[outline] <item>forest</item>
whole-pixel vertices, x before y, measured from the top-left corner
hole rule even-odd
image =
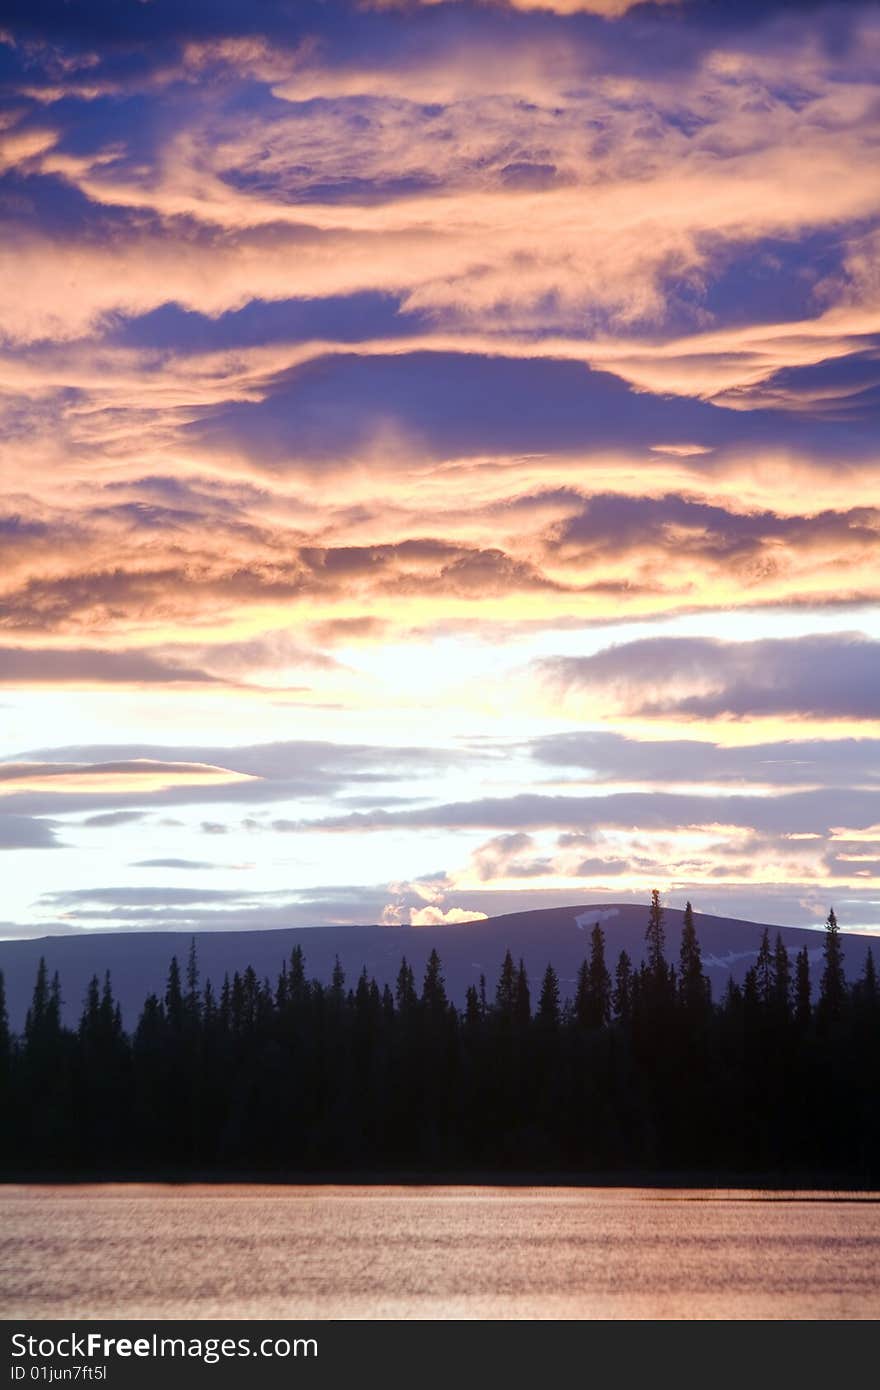
[[[671,964],[658,892],[647,910],[644,958],[636,964],[623,952],[608,962],[606,936],[597,922],[571,998],[565,998],[552,963],[534,983],[508,950],[491,987],[482,976],[459,1009],[448,999],[440,956],[432,951],[422,980],[402,958],[394,990],[362,974],[348,982],[338,961],[329,983],[308,978],[302,950],[297,946],[273,983],[246,969],[218,985],[201,980],[195,939],[186,962],[171,959],[164,994],[147,996],[133,1032],[126,1032],[109,976],[91,981],[77,1029],[62,1023],[62,982],[41,962],[22,1035],[10,1033],[0,978],[0,1172],[1,1176],[206,1177],[227,1175],[315,1180],[327,1175],[561,1174],[569,1177],[686,1174],[696,1180],[736,1177],[876,1185],[880,1179],[880,1000],[871,951],[858,981],[846,981],[836,915],[829,912],[815,981],[805,947],[792,959],[781,938],[764,933],[742,986],[730,981],[722,999],[712,999],[689,903]]]

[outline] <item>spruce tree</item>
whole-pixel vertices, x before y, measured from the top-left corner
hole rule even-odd
[[[811,999],[811,981],[808,949],[805,945],[798,953],[796,959],[795,992],[795,1012],[794,1017],[798,1030],[803,1033],[809,1028],[812,1016]]]
[[[231,986],[228,972],[226,972],[221,990],[218,1014],[219,1027],[222,1034],[227,1034],[231,1027]]]
[[[776,983],[773,953],[770,946],[769,935],[769,930],[765,928],[762,935],[755,966],[755,979],[757,996],[762,1008],[768,1012],[773,1008],[776,996]]]
[[[105,1044],[117,1043],[120,1030],[119,1023],[119,1014],[113,998],[110,971],[106,970],[99,1009],[101,1034]]]
[[[62,997],[59,971],[53,973],[49,996],[49,1002],[47,1014],[47,1019],[51,1037],[56,1035],[61,1031]]]
[[[610,1022],[612,1002],[612,984],[605,960],[605,937],[599,922],[596,922],[591,932],[591,947],[588,971],[589,987],[589,1023],[592,1028],[601,1028]]]
[[[429,1014],[437,1015],[446,1011],[448,1003],[440,958],[436,948],[432,948],[427,964],[422,989],[422,1004],[427,1010]]]
[[[774,953],[774,973],[775,981],[774,1006],[777,1019],[781,1024],[789,1021],[791,1004],[791,969],[789,955],[780,932],[777,932]]]
[[[206,1032],[211,1032],[215,1028],[218,1014],[218,1008],[211,981],[209,977],[205,983],[202,1000],[201,1010]]]
[[[79,1036],[82,1041],[94,1043],[98,1038],[100,1030],[100,989],[98,976],[94,973],[90,980],[79,1025]]]
[[[299,944],[292,948],[288,977],[288,998],[295,1007],[303,1003],[308,989],[306,978],[303,948]]]
[[[412,1013],[417,1003],[417,996],[414,973],[405,956],[403,955],[397,977],[395,994],[397,1009],[402,1016],[407,1016]]]
[[[574,1000],[574,1017],[578,1027],[585,1029],[589,1028],[591,1019],[589,961],[585,958],[581,963],[578,969]]]
[[[39,962],[31,1004],[27,1012],[25,1023],[25,1037],[27,1044],[31,1046],[40,1040],[45,1033],[49,1006],[49,989],[47,968],[45,958],[41,956]]]
[[[531,1018],[531,1006],[529,985],[524,961],[521,957],[518,967],[515,984],[514,1011],[514,1019],[517,1029],[523,1033],[527,1031]]]
[[[537,1021],[541,1028],[549,1032],[554,1032],[558,1029],[560,1020],[560,997],[558,977],[553,965],[548,963],[544,975],[539,1000],[537,1014]]]
[[[652,890],[648,926],[646,932],[647,956],[647,966],[649,974],[657,981],[665,981],[667,970],[664,953],[665,947],[664,912],[661,903],[659,890]]]
[[[12,1043],[6,1000],[4,973],[0,970],[0,1094],[5,1086],[11,1069]]]
[[[862,1003],[872,1010],[877,1008],[878,1001],[878,988],[876,970],[873,957],[872,947],[868,945],[860,986],[860,996]],[[2,1028],[2,1006],[0,1006],[0,1028]],[[0,975],[0,991],[2,991],[2,975]]]
[[[331,977],[331,983],[330,994],[335,1006],[340,1007],[343,1001],[344,997],[345,973],[340,959],[337,953],[334,961],[334,965]]]
[[[632,993],[633,973],[631,960],[626,950],[621,950],[615,970],[615,982],[612,1003],[615,1016],[622,1021],[626,1021],[630,1018],[632,1007]]]
[[[469,985],[466,991],[464,1024],[466,1032],[472,1036],[478,1034],[482,1024],[483,1015],[481,1010],[479,994],[475,986]]]
[[[688,900],[684,910],[680,951],[679,994],[682,1004],[692,1012],[703,1012],[708,1002],[708,981],[703,972],[701,950],[695,927],[692,904]]]
[[[513,1020],[516,998],[516,973],[512,955],[508,947],[505,954],[496,988],[495,999],[495,1009],[499,1018],[508,1021]]]
[[[190,945],[187,964],[186,981],[185,1011],[188,1024],[192,1029],[198,1025],[200,1017],[199,976],[196,943],[195,936],[192,936]]]
[[[828,915],[823,949],[824,957],[824,966],[820,984],[819,1016],[823,1024],[832,1025],[839,1021],[843,1011],[846,992],[846,985],[843,966],[843,955],[836,916],[832,907]]]
[[[661,902],[659,891],[655,889],[652,893],[646,937],[647,957],[643,969],[644,999],[650,1010],[665,1013],[674,998],[674,973],[667,964],[664,953],[665,947],[664,911]]]
[[[181,986],[180,971],[176,955],[171,960],[166,984],[165,997],[165,1013],[168,1024],[173,1032],[179,1032],[183,1025],[184,1013],[184,1004]]]

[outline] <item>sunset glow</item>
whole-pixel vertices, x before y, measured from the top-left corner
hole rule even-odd
[[[5,937],[105,928],[274,926],[387,921],[429,925],[543,905],[646,898],[652,888],[699,911],[794,925],[821,925],[832,902],[842,926],[880,929],[880,190],[877,168],[880,19],[876,6],[717,5],[707,0],[336,0],[246,5],[139,4],[124,30],[109,2],[74,20],[65,4],[9,3],[0,37],[0,711],[0,815]]]

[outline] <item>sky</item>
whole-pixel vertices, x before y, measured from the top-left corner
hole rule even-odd
[[[656,886],[670,905],[779,924],[820,925],[833,904],[842,926],[880,930],[880,6],[714,0],[262,0],[6,0],[0,32],[0,936],[147,928],[233,928],[363,922],[434,924],[532,907],[645,900]]]

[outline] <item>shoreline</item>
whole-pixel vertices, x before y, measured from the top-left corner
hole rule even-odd
[[[520,1171],[454,1170],[289,1171],[169,1169],[148,1171],[135,1169],[122,1171],[40,1172],[17,1171],[0,1174],[0,1189],[15,1187],[159,1186],[178,1187],[253,1187],[376,1188],[474,1187],[524,1189],[536,1187],[585,1190],[638,1189],[649,1191],[687,1190],[708,1193],[726,1192],[797,1193],[880,1198],[880,1180],[819,1172],[786,1173],[762,1172],[751,1173],[645,1172],[631,1170],[601,1173]]]

